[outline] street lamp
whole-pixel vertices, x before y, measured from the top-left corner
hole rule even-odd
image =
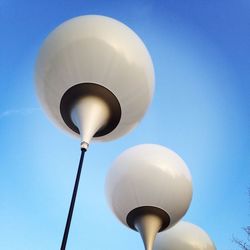
[[[37,93],[41,103],[47,114],[56,125],[73,135],[81,138],[81,155],[69,211],[64,233],[61,250],[65,250],[79,182],[84,155],[91,140],[106,141],[118,138],[133,129],[145,113],[151,101],[154,90],[154,70],[150,55],[140,38],[128,27],[112,18],[94,15],[77,17],[65,22],[55,29],[46,39],[39,53],[36,66],[36,85]]]
[[[156,238],[155,243],[153,250],[181,250],[183,249],[188,250],[216,250],[216,248],[213,242],[205,231],[204,231],[199,227],[195,225],[188,222],[187,222],[182,221],[177,223],[174,227],[169,230],[159,233]]]
[[[107,176],[106,183],[106,192],[108,201],[113,212],[122,223],[134,230],[139,231],[143,239],[146,250],[153,250],[153,245],[156,234],[161,231],[170,228],[180,220],[186,212],[190,204],[192,196],[192,183],[190,173],[183,160],[174,152],[160,145],[148,144],[143,144],[129,149],[122,153],[114,162]]]

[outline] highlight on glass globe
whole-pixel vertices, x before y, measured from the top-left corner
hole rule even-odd
[[[217,250],[213,242],[207,233],[202,229],[196,225],[183,221],[179,221],[175,226],[170,229],[160,233],[156,237],[155,242],[153,250],[208,250]]]
[[[134,230],[139,231],[143,239],[146,250],[152,250],[155,235],[159,232],[169,228],[176,224],[185,214],[189,207],[192,197],[192,182],[190,173],[184,161],[173,151],[160,145],[150,144],[143,144],[128,149],[119,156],[114,162],[108,173],[106,180],[106,193],[109,205],[116,216],[123,224]]]
[[[86,148],[94,136],[94,140],[105,141],[115,139],[127,133],[134,128],[144,115],[152,99],[154,88],[154,68],[149,52],[140,38],[128,27],[122,23],[109,17],[94,15],[86,15],[77,17],[66,21],[49,34],[40,51],[36,66],[36,89],[41,103],[46,112],[56,125],[73,135],[81,137],[82,146]]]

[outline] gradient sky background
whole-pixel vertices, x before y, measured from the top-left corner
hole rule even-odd
[[[48,33],[65,20],[76,16],[88,14],[102,14],[118,19],[133,29],[143,40],[151,53],[155,67],[156,81],[156,89],[153,102],[145,117],[137,128],[130,134],[114,142],[92,145],[86,157],[68,243],[68,250],[113,250],[144,249],[138,234],[122,225],[112,214],[106,202],[104,190],[105,176],[113,160],[124,150],[137,144],[146,143],[154,143],[161,144],[177,152],[187,162],[193,177],[194,194],[191,206],[184,219],[203,227],[213,239],[218,249],[224,250],[237,249],[231,241],[233,235],[244,238],[241,227],[249,224],[249,206],[247,194],[247,188],[250,184],[250,4],[249,0],[212,0],[118,1],[68,1],[56,0],[30,1],[0,0],[0,142],[0,250],[52,250],[59,249],[63,232],[77,166],[79,158],[79,142],[58,129],[48,120],[37,99],[34,84],[34,65],[39,48]]]

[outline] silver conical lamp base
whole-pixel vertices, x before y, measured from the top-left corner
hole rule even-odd
[[[140,232],[142,238],[144,243],[145,249],[146,250],[153,250],[153,246],[156,235],[160,230],[162,226],[162,221],[160,217],[156,215],[152,214],[147,214],[139,217],[135,222],[135,228],[136,228],[138,232]]]
[[[60,112],[63,120],[69,129],[73,132],[80,135],[81,139],[81,147],[87,150],[88,146],[90,142],[93,137],[101,137],[107,135],[115,129],[119,123],[121,118],[121,107],[119,102],[115,95],[110,91],[106,88],[97,84],[93,83],[82,83],[75,85],[67,90],[62,97],[60,105]]]
[[[110,116],[110,111],[109,107],[105,101],[99,97],[93,96],[85,96],[78,100],[74,106],[71,113],[71,118],[74,123],[78,128],[80,132],[81,138],[81,147],[87,149],[89,144],[91,140],[98,130],[107,124]]]

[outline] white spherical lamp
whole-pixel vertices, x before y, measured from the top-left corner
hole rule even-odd
[[[142,41],[130,28],[120,22],[108,17],[95,15],[88,15],[74,18],[62,24],[49,34],[41,49],[37,60],[36,71],[36,83],[37,93],[42,105],[51,119],[61,128],[74,135],[81,136],[83,147],[87,147],[92,137],[97,140],[103,141],[115,139],[125,134],[135,127],[146,111],[152,98],[154,89],[154,70],[150,55]]]
[[[199,227],[193,224],[186,222],[183,221],[179,222],[173,227],[169,230],[159,233],[156,238],[153,250],[184,250],[182,249],[189,250],[216,250],[214,243],[205,231]]]
[[[106,190],[107,198],[111,208],[114,213],[122,223],[131,228],[140,232],[144,241],[146,250],[151,250],[156,233],[165,229],[169,228],[179,221],[185,214],[190,204],[192,197],[192,183],[190,173],[183,160],[174,152],[160,145],[149,144],[145,144],[130,148],[121,154],[114,162],[106,178]]]

